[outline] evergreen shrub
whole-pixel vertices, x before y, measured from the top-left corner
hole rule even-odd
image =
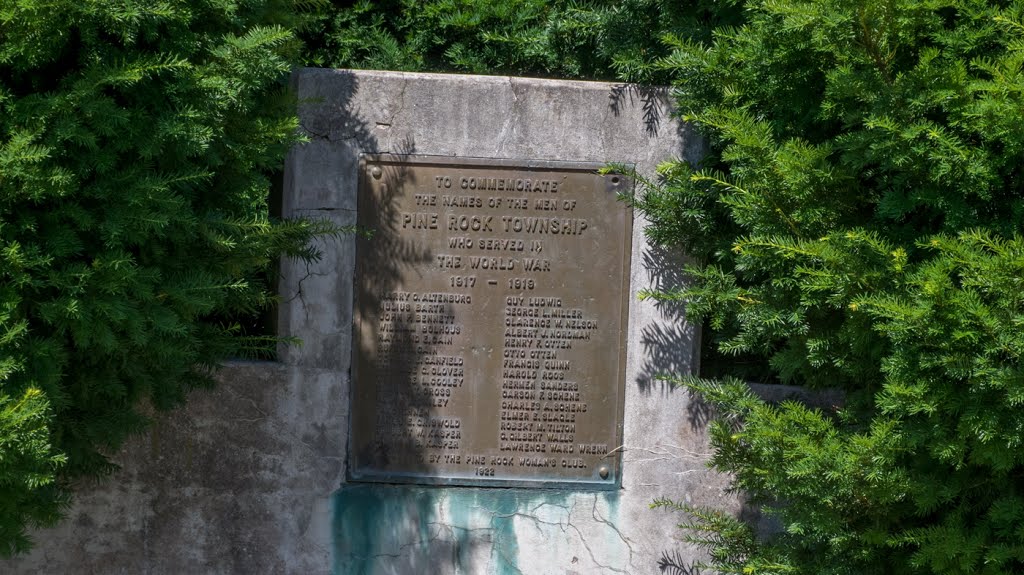
[[[650,231],[655,240],[687,248],[696,258],[690,287],[648,296],[688,302],[688,314],[705,322],[708,343],[702,376],[676,379],[717,407],[721,416],[712,428],[713,466],[733,476],[733,485],[778,522],[779,532],[765,533],[720,512],[660,500],[657,504],[690,512],[687,534],[710,551],[709,567],[723,574],[988,574],[1024,572],[1024,291],[1024,237],[1020,236],[1024,203],[1024,122],[1024,2],[982,0],[737,0],[722,8],[743,18],[733,26],[711,25],[707,37],[665,34],[673,53],[648,65],[673,77],[680,108],[711,141],[711,153],[703,165],[666,164],[636,202],[654,223]],[[748,380],[843,390],[844,405],[815,410],[797,401],[766,404],[746,386]]]
[[[414,0],[335,0],[318,8],[301,34],[308,47],[305,57],[308,65],[317,66],[432,72],[451,72],[643,82],[665,82],[669,79],[656,68],[643,65],[671,51],[660,39],[660,31],[671,29],[696,37],[708,32],[706,20],[724,15],[714,0],[696,0],[683,7],[665,0]]]
[[[244,332],[232,318],[243,318],[273,303],[266,274],[280,254],[308,258],[317,256],[305,246],[312,234],[333,230],[319,222],[272,222],[266,213],[271,171],[279,170],[285,149],[296,139],[294,108],[283,88],[298,46],[292,30],[292,8],[278,0],[0,0],[0,556],[27,549],[26,528],[53,523],[68,500],[68,483],[75,477],[108,473],[113,467],[107,455],[147,424],[146,410],[176,407],[190,389],[210,385],[212,373],[226,357],[257,354],[272,347],[274,338]]]

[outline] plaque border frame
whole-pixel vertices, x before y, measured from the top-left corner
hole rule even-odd
[[[621,207],[625,212],[623,236],[625,243],[623,251],[618,346],[618,381],[615,412],[614,446],[605,457],[615,457],[615,475],[607,479],[584,480],[482,478],[470,477],[451,477],[408,472],[402,473],[365,470],[357,471],[354,467],[354,443],[353,422],[354,396],[358,378],[359,331],[361,318],[358,312],[359,289],[353,290],[350,360],[350,384],[348,388],[348,417],[345,460],[345,482],[355,484],[381,484],[418,485],[428,487],[507,488],[609,492],[621,489],[624,472],[622,455],[623,451],[628,338],[631,296],[633,232],[635,217],[633,206],[624,202]],[[592,173],[609,166],[612,162],[519,159],[380,152],[359,152],[356,179],[356,225],[359,225],[359,208],[368,166],[377,163],[399,163],[408,165],[492,167],[581,172]],[[359,255],[358,242],[354,244],[353,284],[358,281]],[[617,195],[634,197],[636,184],[635,178],[627,176],[630,185]],[[635,162],[614,162],[614,164],[635,169]]]

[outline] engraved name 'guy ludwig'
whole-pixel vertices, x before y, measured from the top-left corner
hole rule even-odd
[[[373,233],[357,243],[356,299],[350,479],[357,480],[483,485],[577,485],[608,490],[618,484],[627,300],[632,215],[617,195],[631,193],[632,181],[618,174],[599,175],[596,164],[376,155],[363,157],[360,166],[359,226]]]

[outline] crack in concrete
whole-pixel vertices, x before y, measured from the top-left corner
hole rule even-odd
[[[509,514],[502,514],[485,509],[482,509],[494,518],[504,518],[509,519],[517,517],[521,517],[532,522],[540,535],[545,535],[541,525],[557,527],[565,534],[570,529],[575,532],[579,540],[587,551],[592,562],[600,568],[614,572],[628,575],[628,571],[600,562],[583,532],[573,521],[572,517],[575,513],[578,504],[575,500],[571,507],[547,502],[542,502],[528,512],[517,511]],[[549,506],[562,509],[566,513],[564,523],[560,521],[554,522],[540,518],[536,515],[537,511],[545,506]],[[601,518],[600,522],[604,523],[613,528],[626,544],[630,554],[629,564],[632,564],[633,554],[633,549],[630,543],[615,526],[605,519]],[[596,514],[596,494],[595,497],[595,509],[591,512]]]
[[[329,133],[320,133],[308,127],[305,122],[300,120],[299,124],[302,129],[305,133],[314,137],[314,139],[319,139],[329,141],[331,141]]]
[[[592,509],[592,518],[597,522],[605,524],[613,530],[626,545],[629,551],[629,564],[633,564],[634,551],[633,547],[629,539],[621,532],[619,528],[610,521],[602,516],[600,514],[597,509],[598,496],[595,492]]]
[[[357,143],[362,144],[360,131],[359,128],[351,128],[345,133],[333,137],[331,130],[325,133],[314,130],[308,127],[304,121],[300,120],[299,125],[302,130],[307,134],[312,136],[311,140],[320,140],[332,143],[339,142],[345,142],[355,140]]]
[[[281,422],[259,407],[258,403],[253,399],[241,393],[229,386],[222,387],[237,398],[249,403],[256,412],[263,417],[251,419],[251,422],[268,421],[272,429],[280,434],[290,437],[303,446],[313,455],[317,458],[339,461],[343,461],[345,457],[326,455],[318,451],[311,445],[294,432],[288,430]],[[331,446],[337,449],[338,446]]]
[[[497,137],[497,145],[493,154],[496,157],[501,157],[504,152],[506,140],[509,130],[513,128],[516,119],[519,113],[519,97],[516,91],[516,86],[512,77],[507,77],[511,95],[513,100],[511,109],[504,121]]]
[[[449,542],[453,542],[457,539],[454,534],[454,529],[459,527],[443,522],[434,521],[426,523],[428,526],[438,528],[431,535],[426,538],[419,538],[399,546],[395,553],[379,553],[369,556],[365,556],[349,553],[348,556],[364,560],[384,557],[395,559],[405,556],[410,549],[431,544],[438,541]],[[443,508],[449,496],[445,494],[438,499],[437,504],[437,508]],[[452,539],[442,539],[441,534],[446,528]]]
[[[518,511],[508,514],[497,513],[488,509],[482,509],[487,513],[491,515],[491,522],[492,526],[495,519],[512,519],[516,517],[521,517],[531,520],[535,528],[542,537],[544,532],[540,525],[546,525],[559,527],[564,534],[566,527],[569,523],[572,510],[564,506],[546,502],[542,502],[526,513]],[[537,511],[547,505],[562,509],[566,514],[566,522],[564,525],[561,521],[553,522],[542,519],[536,515]],[[505,563],[515,569],[518,573],[522,573],[515,560],[503,552],[503,546],[492,546],[492,549],[496,549]]]
[[[586,551],[591,562],[601,570],[628,575],[635,558],[636,551],[631,540],[612,522],[598,510],[599,494],[593,494],[590,517],[595,523],[602,524],[613,531],[628,549],[628,559],[624,568],[603,562],[598,558],[598,554],[584,532],[574,520],[580,501],[573,500],[572,506],[550,502],[541,502],[529,508],[508,513],[499,512],[483,505],[476,505],[471,508],[489,518],[487,526],[458,525],[448,520],[426,522],[430,532],[428,537],[416,537],[391,551],[365,555],[350,553],[346,556],[359,560],[398,559],[409,556],[413,549],[425,548],[435,543],[441,542],[451,544],[451,560],[453,566],[459,566],[463,545],[479,538],[474,534],[491,534],[491,537],[478,537],[490,543],[492,561],[500,561],[519,574],[524,573],[517,563],[517,557],[512,557],[505,546],[493,538],[493,534],[501,528],[495,522],[521,518],[531,523],[540,537],[545,537],[551,528],[556,528],[566,535],[575,534],[571,539],[577,539]],[[544,518],[542,510],[547,507],[557,509],[556,518]],[[437,501],[437,508],[444,508],[449,495],[444,495]]]
[[[583,533],[579,528],[570,521],[566,524],[576,531],[580,541],[590,556],[591,561],[600,568],[612,571],[618,573],[622,573],[629,575],[628,571],[609,565],[604,564],[597,560],[597,557]],[[576,504],[574,501],[573,510],[575,510]]]
[[[295,294],[289,298],[281,301],[284,304],[289,304],[298,299],[305,315],[306,325],[310,325],[312,319],[310,315],[309,305],[307,304],[304,296],[303,283],[307,280],[314,277],[327,277],[327,273],[312,271],[312,267],[308,262],[305,263],[306,271],[305,275],[296,282],[295,289]],[[286,280],[285,274],[280,274],[279,277]]]
[[[348,557],[355,558],[361,560],[371,560],[379,558],[385,558],[396,559],[401,558],[407,555],[407,550],[412,548],[431,544],[437,541],[447,541],[440,538],[441,528],[438,528],[436,532],[424,539],[422,538],[400,545],[395,552],[387,553],[377,553],[370,555],[362,555],[354,553],[347,554]],[[439,525],[436,523],[428,523],[428,525]]]
[[[405,97],[406,91],[410,82],[406,76],[403,80],[399,93],[397,97],[398,103],[397,109],[391,114],[387,123],[388,126],[394,125],[395,119],[405,108]]]
[[[642,447],[632,447],[624,445],[619,446],[605,454],[603,458],[607,458],[618,452],[625,454],[632,452],[642,452],[661,457],[633,459],[631,458],[624,460],[633,463],[673,460],[694,459],[702,462],[708,460],[713,454],[710,452],[698,452],[687,449],[680,446],[669,444],[659,444],[656,448]],[[675,453],[664,448],[670,448],[683,453]]]

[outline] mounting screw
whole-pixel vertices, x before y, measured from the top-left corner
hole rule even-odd
[[[382,169],[378,166],[374,166],[371,171],[371,173],[374,179],[380,179],[382,174]]]
[[[598,471],[599,475],[602,479],[606,479],[610,476],[610,471],[608,467],[606,466],[601,466]]]

